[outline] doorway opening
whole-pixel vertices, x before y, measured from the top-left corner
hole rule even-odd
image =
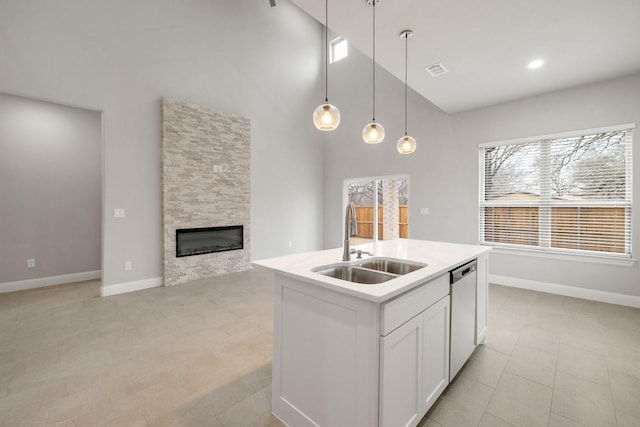
[[[102,278],[102,172],[103,168],[102,149],[102,112],[94,110],[4,93],[0,93],[0,176],[4,191],[0,192],[0,233],[3,237],[0,246],[0,293],[78,282],[95,282]]]

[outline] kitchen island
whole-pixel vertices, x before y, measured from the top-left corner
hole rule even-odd
[[[449,358],[451,306],[449,271],[477,259],[477,285],[475,289],[475,324],[471,325],[476,344],[486,341],[487,325],[487,271],[489,247],[402,239],[359,245],[355,249],[372,254],[342,262],[342,248],[298,254],[254,262],[252,266],[274,272],[274,300],[272,412],[288,426],[415,426],[449,383]],[[378,260],[411,263],[415,268],[381,283],[369,284],[347,281],[321,273]]]

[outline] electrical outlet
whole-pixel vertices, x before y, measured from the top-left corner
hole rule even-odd
[[[124,264],[124,270],[126,271],[128,271],[132,270],[132,261],[126,261]]]
[[[31,259],[27,259],[27,268],[35,268],[35,259],[33,258]]]
[[[421,215],[425,216],[430,214],[430,212],[429,208],[420,208],[420,215]]]
[[[125,209],[123,208],[115,208],[114,211],[114,217],[117,218],[123,218],[126,216],[125,213]]]

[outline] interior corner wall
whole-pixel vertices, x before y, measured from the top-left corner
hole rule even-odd
[[[250,268],[250,121],[240,116],[209,110],[200,106],[175,100],[164,98],[162,105],[162,145],[163,241],[163,277],[165,285],[174,285],[226,273],[239,272]],[[177,257],[176,230],[223,226],[243,226],[242,249],[199,254],[191,256]]]
[[[329,65],[329,86],[330,102],[338,107],[341,113],[341,124],[334,132],[324,132],[324,247],[328,249],[342,245],[344,213],[342,192],[344,180],[351,178],[409,175],[409,238],[467,243],[476,242],[472,225],[464,225],[459,220],[464,214],[455,209],[460,202],[457,196],[458,188],[465,184],[457,177],[457,171],[464,168],[473,168],[477,161],[472,152],[462,155],[457,152],[451,130],[449,116],[409,88],[408,95],[408,133],[417,140],[417,150],[411,155],[402,155],[396,149],[397,140],[404,135],[404,83],[384,69],[376,67],[376,121],[385,127],[385,139],[381,144],[367,145],[362,138],[362,128],[372,120],[372,89],[371,58],[354,48],[350,48],[348,57]],[[421,206],[430,208],[430,216],[419,216]]]
[[[376,120],[386,127],[386,139],[378,145],[367,145],[362,141],[361,132],[365,124],[371,121],[371,79],[363,77],[363,70],[370,70],[372,60],[355,49],[351,49],[348,58],[330,65],[330,101],[341,110],[341,123],[338,129],[324,134],[324,248],[340,247],[344,219],[342,191],[344,179],[405,174],[409,175],[409,238],[474,244],[478,243],[478,143],[628,123],[640,124],[640,74],[629,76],[451,115],[445,113],[410,90],[409,95],[409,133],[416,138],[418,146],[414,154],[401,156],[396,150],[396,141],[403,133],[403,83],[384,70],[377,68],[376,95]],[[640,262],[628,267],[593,263],[497,254],[491,254],[490,274],[546,284],[570,286],[625,295],[640,296]],[[634,137],[634,186],[636,193],[640,190],[640,131],[637,127]],[[640,197],[634,197],[632,227],[634,247],[640,246]],[[419,215],[422,207],[429,208],[430,215]]]
[[[640,73],[630,76],[582,86],[457,114],[452,117],[457,144],[466,151],[473,151],[477,161],[477,144],[482,143],[630,123],[640,126]],[[562,285],[640,297],[640,262],[636,261],[632,267],[515,255],[495,254],[491,255],[490,274],[545,284]],[[640,241],[640,181],[640,131],[637,126],[634,132],[633,175],[634,199],[632,209],[632,230],[633,254],[637,259]],[[478,176],[477,167],[461,171],[462,177],[468,184],[461,197],[470,200],[464,222],[477,225],[477,200]]]
[[[103,286],[154,281],[162,276],[161,168],[161,97],[171,97],[251,119],[252,259],[257,259],[322,248],[322,138],[311,122],[311,112],[323,99],[323,32],[320,24],[286,0],[271,8],[268,1],[229,0],[138,0],[134,2],[78,2],[73,0],[43,1],[3,0],[0,15],[0,61],[2,68],[0,91],[83,106],[103,112],[104,154]],[[125,218],[113,218],[113,208],[125,208]],[[131,261],[132,270],[124,271],[125,261]]]
[[[102,195],[101,140],[101,113],[0,93],[0,284],[99,271],[101,260],[101,199]],[[35,268],[27,268],[27,259],[35,259]]]

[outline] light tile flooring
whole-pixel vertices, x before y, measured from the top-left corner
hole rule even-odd
[[[33,426],[119,426],[230,427],[283,426],[270,412],[272,305],[272,276],[261,271],[249,271],[167,288],[159,288],[100,299],[98,282],[86,282],[0,295],[0,427]],[[576,426],[640,426],[640,310],[492,285],[490,289],[490,342],[479,349],[420,424],[427,427]]]
[[[490,427],[513,426],[550,427],[609,426],[640,427],[640,310],[626,307],[500,286],[491,285],[489,304],[489,339],[486,345],[479,347],[453,382],[423,420],[421,425],[431,427],[455,427],[472,426]]]

